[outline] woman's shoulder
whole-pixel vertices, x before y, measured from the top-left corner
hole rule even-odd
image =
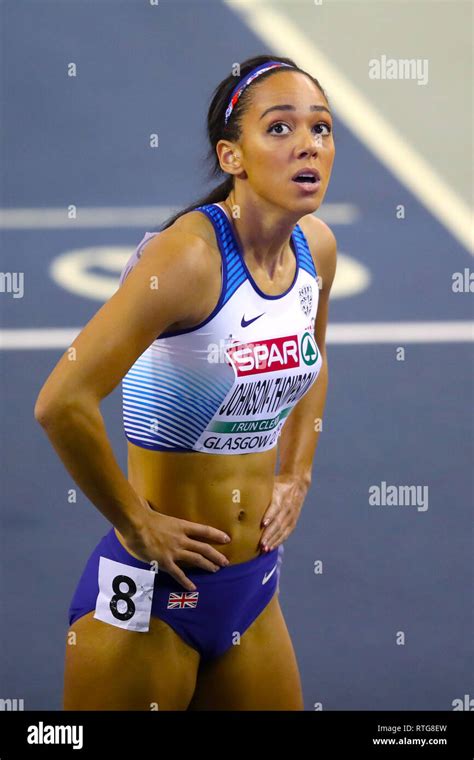
[[[318,275],[321,276],[324,288],[324,283],[332,284],[335,273],[337,260],[337,243],[335,235],[329,226],[321,219],[312,214],[308,214],[301,218],[298,223],[306,238]]]
[[[215,232],[212,223],[205,213],[196,210],[192,210],[181,215],[168,229],[173,229],[177,232],[187,233],[196,235],[202,238],[211,249],[217,249]]]
[[[220,256],[212,225],[205,214],[194,210],[183,214],[164,230],[147,233],[139,245],[134,255],[134,264],[140,258],[146,257],[150,258],[163,257],[167,250],[176,259],[182,260],[183,266],[191,265],[197,267],[207,276],[212,274],[220,260]]]

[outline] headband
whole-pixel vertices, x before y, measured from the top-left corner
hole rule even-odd
[[[245,79],[238,83],[232,92],[230,97],[230,101],[225,113],[225,123],[226,125],[235,106],[242,93],[249,84],[256,78],[267,71],[279,67],[288,67],[295,68],[289,64],[276,61],[269,61],[253,69],[246,75]]]

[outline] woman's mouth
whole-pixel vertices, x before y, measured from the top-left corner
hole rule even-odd
[[[320,180],[312,179],[305,179],[291,180],[296,184],[305,192],[313,193],[319,190],[320,184]]]
[[[320,176],[318,170],[308,169],[301,169],[292,179],[292,181],[297,184],[305,192],[314,193],[320,188]]]

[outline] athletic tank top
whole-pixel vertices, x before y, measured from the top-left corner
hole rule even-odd
[[[188,329],[161,333],[136,361],[122,380],[124,430],[128,440],[141,447],[153,450],[181,452],[196,451],[228,455],[267,451],[276,446],[282,428],[292,409],[311,387],[320,372],[322,358],[314,337],[319,292],[316,271],[306,239],[299,225],[295,226],[291,236],[292,247],[296,260],[296,270],[291,286],[282,295],[266,295],[255,283],[246,265],[230,219],[220,205],[210,204],[196,208],[209,218],[214,228],[222,260],[221,296],[211,314],[197,326]],[[138,260],[145,245],[157,232],[147,232],[123,270],[120,279],[121,284]]]

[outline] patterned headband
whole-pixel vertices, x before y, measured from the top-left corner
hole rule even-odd
[[[294,68],[294,67],[289,64],[276,61],[269,61],[257,67],[246,75],[245,79],[238,83],[232,92],[230,99],[230,101],[225,113],[225,123],[226,125],[235,106],[242,93],[249,84],[256,78],[265,72],[271,69],[284,66]]]

